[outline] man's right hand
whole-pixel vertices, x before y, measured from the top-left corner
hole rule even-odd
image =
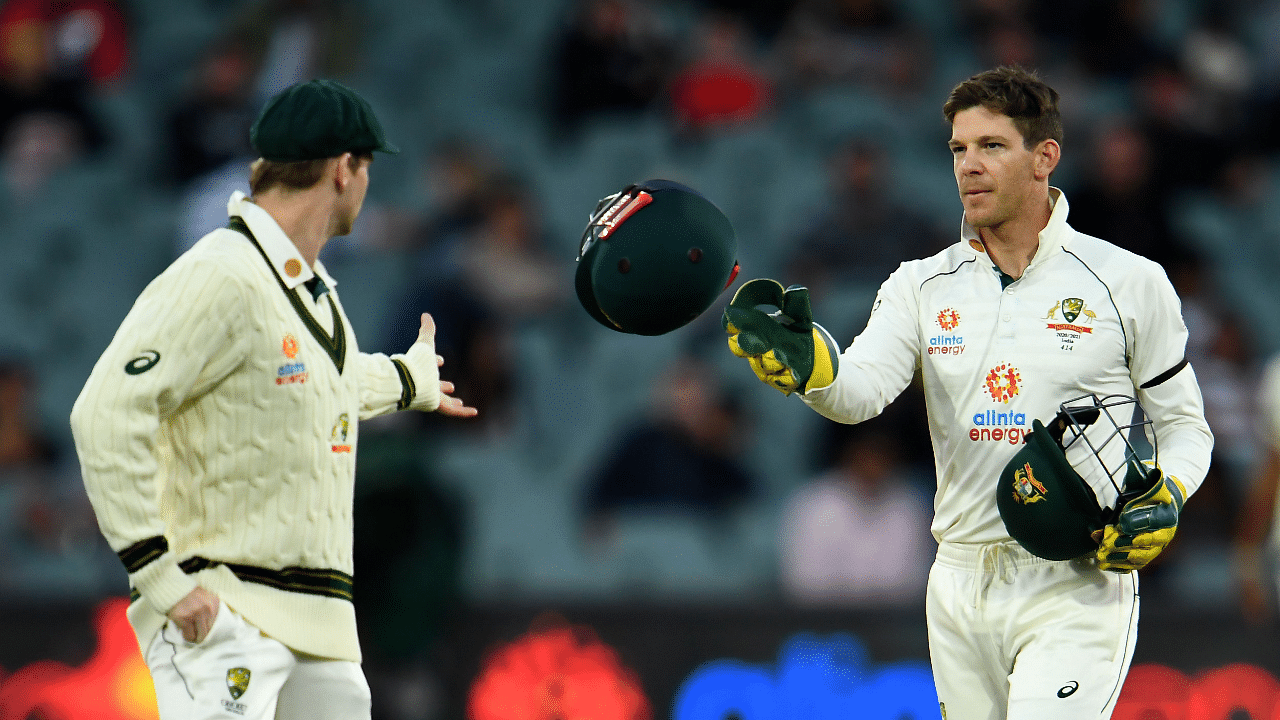
[[[187,642],[196,643],[202,642],[209,633],[216,618],[220,605],[218,596],[201,587],[197,586],[167,613],[168,617],[181,632],[183,637]]]

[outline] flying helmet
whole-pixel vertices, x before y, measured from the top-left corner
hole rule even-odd
[[[738,273],[736,236],[726,216],[699,192],[677,182],[656,179],[629,186],[600,200],[582,235],[575,279],[576,292],[585,310],[601,324],[616,331],[641,335],[662,335],[688,323],[707,310]]]

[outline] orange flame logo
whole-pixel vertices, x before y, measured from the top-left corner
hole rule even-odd
[[[1015,368],[1003,363],[988,371],[985,382],[985,389],[994,402],[1008,403],[1011,399],[1019,394],[1021,380],[1019,371]]]

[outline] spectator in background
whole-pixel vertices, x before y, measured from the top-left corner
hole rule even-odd
[[[247,52],[237,40],[225,40],[214,44],[199,62],[189,94],[173,110],[168,119],[168,156],[171,179],[182,187],[236,160],[245,160],[242,172],[247,174],[247,168],[254,156],[249,143],[249,129],[257,112],[251,100],[253,69]],[[218,196],[223,199],[230,193],[223,193]],[[219,214],[225,209],[217,207]]]
[[[771,107],[773,94],[772,81],[756,53],[752,37],[742,19],[724,12],[712,11],[702,15],[695,32],[694,48],[688,61],[673,75],[670,85],[670,99],[677,131],[695,138],[719,128],[745,124],[761,118]]]
[[[1240,591],[1241,610],[1248,621],[1255,623],[1272,623],[1275,617],[1277,591],[1275,565],[1278,538],[1276,516],[1280,514],[1280,403],[1280,355],[1273,355],[1266,363],[1258,388],[1258,412],[1252,419],[1256,422],[1261,451],[1252,471],[1250,489],[1240,506],[1235,535],[1235,562]]]
[[[67,166],[107,145],[102,122],[90,108],[95,83],[116,80],[123,71],[125,56],[123,22],[113,4],[103,1],[56,3],[41,0],[12,0],[0,6],[0,167],[8,193],[21,202],[35,199],[48,179]]]
[[[878,420],[857,425],[829,425],[834,461],[829,469],[796,490],[785,505],[781,527],[781,580],[787,597],[795,603],[830,605],[898,605],[923,603],[926,580],[936,547],[928,531],[932,512],[927,494],[913,483],[899,456],[901,442],[889,424]]]
[[[362,58],[366,9],[354,0],[254,0],[233,24],[230,36],[244,43],[252,66],[256,71],[256,106],[290,85],[318,77],[345,78],[356,69]]]
[[[1143,0],[1083,0],[1069,10],[1072,50],[1075,61],[1093,78],[1099,81],[1132,79],[1142,72],[1143,68],[1159,56],[1155,38],[1157,16]],[[1043,3],[1041,12],[1046,16],[1057,15],[1049,3]],[[1042,23],[1041,28],[1049,24],[1050,20]]]
[[[1119,122],[1104,126],[1096,132],[1092,142],[1092,160],[1086,181],[1071,194],[1070,221],[1078,231],[1097,237],[1110,238],[1119,246],[1167,266],[1174,251],[1165,197],[1154,176],[1155,169],[1151,144],[1139,128],[1128,122]]]
[[[39,426],[34,411],[36,380],[28,364],[13,360],[0,361],[0,561],[5,569],[0,574],[0,596],[29,599],[74,598],[95,598],[109,582],[118,582],[118,564],[113,561],[114,554],[101,541],[88,499],[77,476],[65,466],[57,448]]]
[[[1232,21],[1231,12],[1223,4],[1209,3],[1204,6],[1200,20],[1182,39],[1178,55],[1191,86],[1197,112],[1212,133],[1240,147],[1240,137],[1247,127],[1246,100],[1255,87],[1257,73],[1254,61],[1244,44],[1231,28]]]
[[[783,85],[788,88],[808,89],[835,84],[851,84],[873,88],[891,95],[917,88],[927,75],[929,49],[899,10],[899,5],[888,0],[801,0],[777,42],[787,80]]]
[[[423,169],[428,208],[427,214],[411,237],[411,248],[420,251],[449,246],[452,239],[474,232],[485,218],[485,195],[500,174],[500,164],[482,144],[468,139],[454,137],[435,144]]]
[[[130,52],[128,24],[120,7],[114,0],[6,0],[0,7],[0,44],[8,46],[12,43],[36,46],[45,59],[48,71],[55,77],[83,79],[97,88],[119,83],[126,71]]]
[[[580,0],[567,27],[557,41],[552,60],[552,116],[557,135],[562,139],[573,135],[585,121],[596,116],[639,114],[648,109],[659,95],[668,74],[669,43],[655,25],[645,5],[627,0]]]
[[[1167,195],[1181,189],[1210,187],[1219,175],[1230,153],[1230,142],[1216,134],[1210,118],[1202,111],[1191,82],[1178,64],[1171,61],[1157,61],[1146,66],[1139,74],[1134,91],[1140,115],[1138,125],[1152,148],[1177,148],[1176,152],[1154,153],[1152,175],[1156,182],[1158,194]]]
[[[873,283],[877,285],[905,260],[929,255],[948,245],[947,239],[925,216],[888,196],[894,177],[890,158],[881,143],[867,137],[857,137],[846,141],[832,157],[828,167],[828,199],[823,207],[817,210],[812,224],[803,230],[792,246],[789,275],[815,292],[838,283]]]
[[[756,492],[756,481],[736,458],[744,417],[735,397],[727,392],[714,372],[702,361],[688,355],[675,362],[655,384],[651,414],[620,433],[598,470],[588,480],[584,502],[587,536],[595,540],[607,535],[613,514],[625,512],[682,512],[716,518],[748,499]]]
[[[804,0],[699,0],[698,4],[708,10],[731,14],[741,19],[753,33],[756,39],[766,45],[771,45],[788,22],[795,9]]]
[[[394,335],[387,342],[394,344],[411,335],[413,318],[424,309],[437,319],[437,350],[459,360],[447,370],[459,392],[472,392],[469,402],[481,411],[477,429],[502,430],[512,422],[514,335],[519,327],[548,322],[554,324],[557,311],[565,308],[572,283],[568,266],[555,262],[546,250],[535,199],[525,183],[511,176],[496,176],[472,188],[457,188],[462,194],[430,218],[424,226],[428,245],[419,250],[405,300],[401,303],[403,318],[392,323]],[[455,179],[470,184],[473,180],[468,169]]]

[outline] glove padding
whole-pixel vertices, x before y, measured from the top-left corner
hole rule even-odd
[[[762,278],[746,282],[737,291],[723,315],[722,324],[729,335],[728,344],[733,354],[747,359],[759,379],[787,395],[798,391],[802,393],[827,387],[834,382],[838,369],[838,350],[830,334],[821,326],[813,322],[811,306],[807,287],[793,286],[785,289],[778,281]],[[778,308],[777,312],[767,313],[758,308],[761,304]]]
[[[1152,487],[1144,493],[1124,504],[1115,523],[1095,532],[1095,539],[1101,540],[1096,555],[1099,569],[1121,572],[1141,569],[1157,557],[1173,539],[1186,496],[1185,488],[1179,480],[1154,468],[1157,478]]]

